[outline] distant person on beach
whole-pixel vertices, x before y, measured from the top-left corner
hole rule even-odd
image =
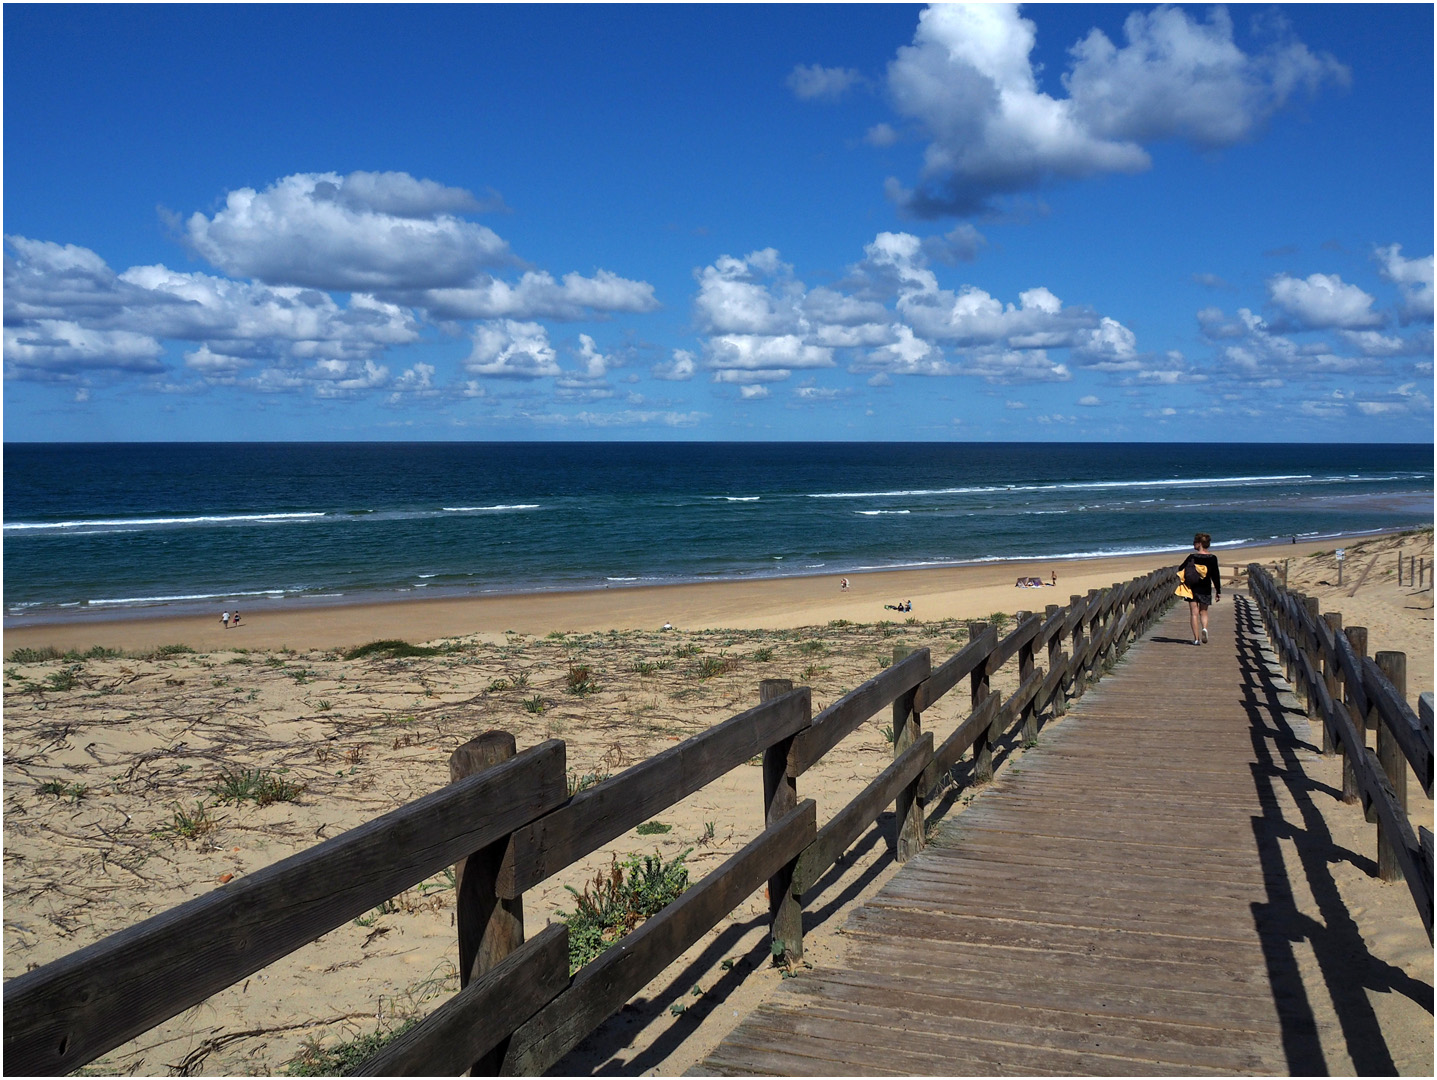
[[[237,627],[240,621],[240,615],[238,611],[234,611],[231,616],[231,625]]]
[[[229,626],[230,615],[228,611],[224,611],[221,617],[222,627],[228,630]]]
[[[1193,543],[1194,552],[1188,555],[1179,569],[1180,583],[1176,591],[1178,596],[1186,598],[1189,603],[1191,626],[1194,646],[1207,643],[1209,639],[1208,626],[1208,608],[1221,597],[1220,569],[1216,557],[1210,553],[1211,536],[1201,532],[1195,535]]]
[[[842,591],[847,591],[850,587],[849,579],[845,577],[841,579],[841,587],[840,585]]]
[[[1056,587],[1057,580],[1056,577],[1056,572],[1052,570],[1050,585]]]

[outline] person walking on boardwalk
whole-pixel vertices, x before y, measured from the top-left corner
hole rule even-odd
[[[1216,557],[1210,553],[1211,536],[1200,531],[1194,536],[1193,549],[1179,568],[1180,582],[1175,593],[1188,600],[1194,646],[1208,643],[1208,608],[1220,598],[1221,587],[1219,566]]]

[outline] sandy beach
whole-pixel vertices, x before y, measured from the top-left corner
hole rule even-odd
[[[783,676],[811,686],[819,709],[878,672],[898,644],[930,648],[937,662],[967,642],[967,620],[1042,608],[1178,561],[1171,556],[853,574],[849,591],[825,577],[247,613],[238,628],[224,630],[216,617],[142,619],[29,627],[5,633],[4,769],[5,975],[9,978],[370,819],[445,783],[450,751],[490,727],[513,731],[521,749],[553,736],[565,739],[573,781],[613,774],[756,703],[759,679]],[[425,1013],[455,989],[452,885],[441,874],[99,1060],[91,1071],[131,1074],[274,1074],[333,1046]],[[569,1056],[556,1071],[677,1074],[691,1066],[781,980],[767,958],[766,901],[760,891]],[[1407,652],[1410,701],[1433,686],[1433,589],[1396,585],[1397,557],[1432,558],[1432,531],[1348,541],[1340,587],[1331,542],[1218,551],[1228,603],[1248,562],[1287,566],[1290,583],[1369,631],[1370,648]],[[745,844],[761,826],[761,769],[734,771],[665,812],[646,835],[630,834],[525,894],[529,932],[573,909],[572,894],[613,860],[656,851],[665,861],[682,857],[695,880]],[[1383,885],[1343,862],[1337,884],[1374,957],[1431,989],[1433,956],[1404,885]],[[841,958],[845,915],[896,872],[882,829],[872,829],[809,898],[808,960],[819,965]],[[873,778],[891,756],[883,713],[861,728],[801,781],[800,796],[818,798],[820,825]],[[1401,993],[1369,992],[1401,1073],[1431,1075],[1431,1015]],[[1371,853],[1373,833],[1358,811],[1329,799],[1322,804],[1336,844]],[[247,771],[283,782],[289,795],[265,805],[223,793],[223,779]],[[345,657],[345,650],[382,638],[442,645],[434,655]],[[967,701],[950,694],[923,721],[940,739],[962,719]],[[88,651],[97,646],[124,654],[39,660],[18,650]],[[1333,1072],[1345,1071],[1336,1021],[1322,1035]],[[1413,820],[1431,824],[1432,806],[1411,783]],[[1015,588],[1015,578],[1057,572],[1057,587]],[[575,695],[568,674],[579,665],[591,670],[589,689]],[[1011,664],[994,682],[1005,693],[1017,684]],[[972,793],[931,811],[960,814]],[[910,599],[911,614],[883,608]]]
[[[132,618],[97,619],[10,628],[4,634],[4,649],[54,647],[63,651],[105,647],[139,652],[181,642],[196,649],[348,648],[376,639],[395,638],[416,642],[471,635],[497,642],[508,631],[541,636],[555,631],[581,633],[614,630],[655,630],[668,623],[680,630],[731,629],[780,629],[824,625],[839,618],[866,623],[899,618],[884,605],[912,600],[912,616],[922,620],[981,618],[994,611],[1038,610],[1182,560],[1182,553],[1111,558],[991,563],[958,567],[887,571],[848,575],[850,589],[841,591],[839,576],[817,576],[480,597],[420,599],[301,608],[245,609],[239,626],[224,629],[219,620],[222,604],[205,616],[138,615]],[[1227,579],[1251,562],[1275,565],[1334,550],[1333,540],[1215,550]],[[1370,582],[1395,581],[1395,547],[1383,560],[1379,543],[1371,538],[1350,543],[1345,582],[1354,583],[1367,569]],[[1022,589],[1014,586],[1018,577],[1038,577],[1047,584],[1056,575],[1056,586]]]

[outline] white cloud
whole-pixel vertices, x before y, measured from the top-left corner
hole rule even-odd
[[[1072,354],[1083,366],[1104,370],[1128,370],[1139,365],[1136,334],[1113,318],[1103,317],[1097,327],[1081,331],[1077,334]]]
[[[646,313],[659,307],[652,284],[623,278],[600,268],[592,278],[573,273],[564,275],[561,283],[544,271],[526,271],[515,284],[485,275],[465,287],[433,289],[406,295],[406,299],[426,309],[433,317],[443,319],[545,318],[574,321],[610,312]]]
[[[1328,81],[1344,85],[1349,80],[1348,70],[1327,54],[1314,54],[1295,39],[1276,40],[1261,54],[1247,55],[1234,43],[1231,18],[1223,7],[1209,8],[1207,24],[1200,23],[1181,8],[1165,6],[1129,14],[1124,23],[1125,46],[1118,48],[1098,29],[1071,48],[1074,64],[1063,80],[1080,123],[1099,136],[1148,142],[1180,136],[1203,148],[1225,147],[1249,138],[1300,90],[1313,95]]]
[[[475,328],[471,353],[464,363],[466,371],[479,376],[530,380],[562,373],[544,327],[537,323],[502,320],[480,324]]]
[[[353,294],[345,307],[320,290],[250,284],[203,273],[174,271],[162,265],[137,266],[115,275],[99,256],[87,249],[9,237],[5,268],[5,316],[14,341],[7,339],[6,360],[29,365],[42,364],[60,370],[87,357],[87,365],[126,371],[158,371],[163,338],[199,344],[186,354],[186,365],[210,378],[229,378],[248,361],[336,359],[359,360],[374,357],[387,348],[417,341],[421,328],[408,310],[363,294]],[[57,335],[53,328],[60,324],[74,329]],[[42,339],[53,343],[40,349]]]
[[[1434,258],[1430,255],[1424,258],[1408,259],[1401,256],[1401,245],[1395,244],[1375,250],[1375,257],[1380,264],[1383,277],[1399,285],[1403,297],[1401,315],[1404,323],[1416,321],[1432,322],[1434,315]]]
[[[1340,276],[1315,273],[1302,280],[1282,273],[1267,282],[1270,299],[1295,327],[1302,329],[1346,328],[1355,329],[1382,325],[1384,319],[1371,309],[1375,299],[1357,286],[1344,283]]]
[[[376,364],[372,359],[361,362],[328,359],[319,361],[305,374],[313,382],[316,395],[323,398],[340,398],[353,396],[363,391],[375,389],[385,386],[390,382],[389,369],[385,366]]]
[[[3,328],[4,356],[7,373],[13,377],[37,379],[74,374],[84,371],[107,371],[138,373],[158,373],[166,369],[159,359],[162,349],[158,341],[148,335],[125,330],[100,330],[87,328],[70,321],[43,319]]]
[[[388,399],[391,405],[407,398],[432,397],[436,396],[441,392],[432,384],[436,370],[433,365],[418,362],[395,379],[391,385],[391,393]]]
[[[831,402],[850,395],[851,391],[845,388],[837,388],[810,386],[802,386],[794,388],[794,395],[803,401],[816,402]]]
[[[1035,23],[1020,16],[1014,4],[932,6],[922,12],[912,45],[900,48],[888,71],[888,89],[896,110],[914,121],[930,141],[915,191],[890,180],[889,192],[908,210],[922,217],[976,213],[998,196],[1033,190],[1055,180],[1148,169],[1151,160],[1140,144],[1180,136],[1204,147],[1224,146],[1249,137],[1299,90],[1314,92],[1326,81],[1344,82],[1347,70],[1326,55],[1314,55],[1297,41],[1276,41],[1259,55],[1247,55],[1233,43],[1230,18],[1219,8],[1200,24],[1181,9],[1165,7],[1129,16],[1124,27],[1126,45],[1119,49],[1098,29],[1071,48],[1072,64],[1062,79],[1069,96],[1058,99],[1040,90],[1030,57],[1036,41]]]
[[[1338,336],[1367,357],[1431,356],[1433,351],[1433,337],[1431,331],[1418,332],[1407,338],[1371,330],[1354,331],[1350,330],[1338,330]]]
[[[1032,189],[1051,176],[1075,177],[1110,171],[1136,171],[1147,167],[1150,159],[1136,144],[1094,137],[1076,121],[1070,102],[1057,100],[1039,91],[1029,57],[1035,43],[1035,24],[1019,16],[1015,5],[939,5],[923,10],[912,46],[901,47],[888,69],[889,94],[899,112],[915,121],[930,139],[916,192],[901,192],[900,201],[920,216],[976,213],[994,195]]]
[[[1025,410],[1028,408],[1027,404],[1021,401],[1013,400],[1005,401],[1005,408],[1012,410]]]
[[[606,428],[611,427],[658,426],[678,428],[694,427],[709,415],[698,411],[683,413],[672,411],[634,410],[621,410],[607,413],[584,411],[574,414],[554,413],[525,415],[523,419],[538,423],[559,426],[576,426]]]
[[[592,337],[586,334],[579,334],[580,356],[584,364],[583,377],[590,379],[602,379],[607,373],[609,361],[607,357],[599,351]]]
[[[225,354],[212,350],[208,344],[203,344],[198,349],[184,353],[184,365],[215,381],[230,381],[241,371],[251,366],[253,362],[252,358]]]
[[[770,396],[770,391],[766,386],[758,385],[744,385],[740,387],[741,400],[745,401],[766,399]]]
[[[797,334],[766,336],[750,334],[725,334],[708,339],[706,346],[707,365],[715,369],[729,368],[749,370],[789,368],[806,369],[834,366],[831,348],[808,344]]]
[[[979,377],[992,384],[1068,381],[1072,376],[1066,365],[1052,361],[1044,350],[1019,350],[995,347],[971,350],[954,366],[957,373]]]
[[[675,349],[669,363],[655,365],[651,370],[653,377],[667,381],[686,381],[691,379],[695,376],[697,369],[697,363],[693,354],[687,350]]]
[[[795,67],[786,80],[788,86],[798,98],[805,100],[817,100],[838,101],[849,89],[864,82],[861,73],[854,69],[824,67],[818,64],[808,65],[799,64]]]
[[[399,173],[357,173],[344,177],[336,173],[300,173],[279,179],[261,192],[246,187],[228,193],[225,207],[209,218],[196,211],[184,226],[188,242],[197,253],[226,273],[278,285],[295,285],[329,290],[374,292],[459,287],[471,282],[482,267],[512,262],[507,244],[490,229],[456,216],[456,211],[477,205],[470,193]]]
[[[722,369],[713,372],[712,381],[721,384],[749,384],[785,381],[793,373],[787,369],[754,370]]]
[[[1101,399],[1094,395],[1085,395],[1077,400],[1076,404],[1081,407],[1098,407],[1102,405]]]
[[[777,250],[768,248],[739,259],[726,255],[697,273],[700,288],[694,302],[696,319],[704,331],[714,333],[735,333],[755,335],[791,333],[803,327],[804,323],[800,307],[805,291],[802,283],[792,280],[790,267],[779,262]],[[771,285],[762,282],[767,276],[778,279]]]
[[[884,375],[920,375],[937,376],[954,374],[954,368],[945,358],[941,348],[916,336],[912,328],[902,324],[895,324],[892,328],[893,341],[868,352],[854,362],[853,371],[877,370]],[[881,384],[874,380],[869,380],[870,385],[888,385],[886,381]]]
[[[900,135],[893,127],[885,122],[881,122],[868,129],[863,137],[863,141],[869,145],[878,148],[886,148],[894,145],[900,141]]]

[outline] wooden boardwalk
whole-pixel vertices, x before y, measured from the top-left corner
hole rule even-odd
[[[1277,818],[1271,772],[1304,753],[1307,730],[1291,731],[1264,706],[1261,664],[1247,624],[1226,600],[1212,609],[1212,645],[1192,647],[1185,604],[1174,608],[1128,655],[1120,669],[1086,695],[963,813],[942,826],[935,841],[849,919],[846,968],[802,973],[739,1025],[693,1073],[727,1075],[1282,1074],[1307,1071],[1299,1046],[1312,1043],[1312,1022],[1280,928],[1265,916],[1286,887],[1275,843],[1263,824]]]

